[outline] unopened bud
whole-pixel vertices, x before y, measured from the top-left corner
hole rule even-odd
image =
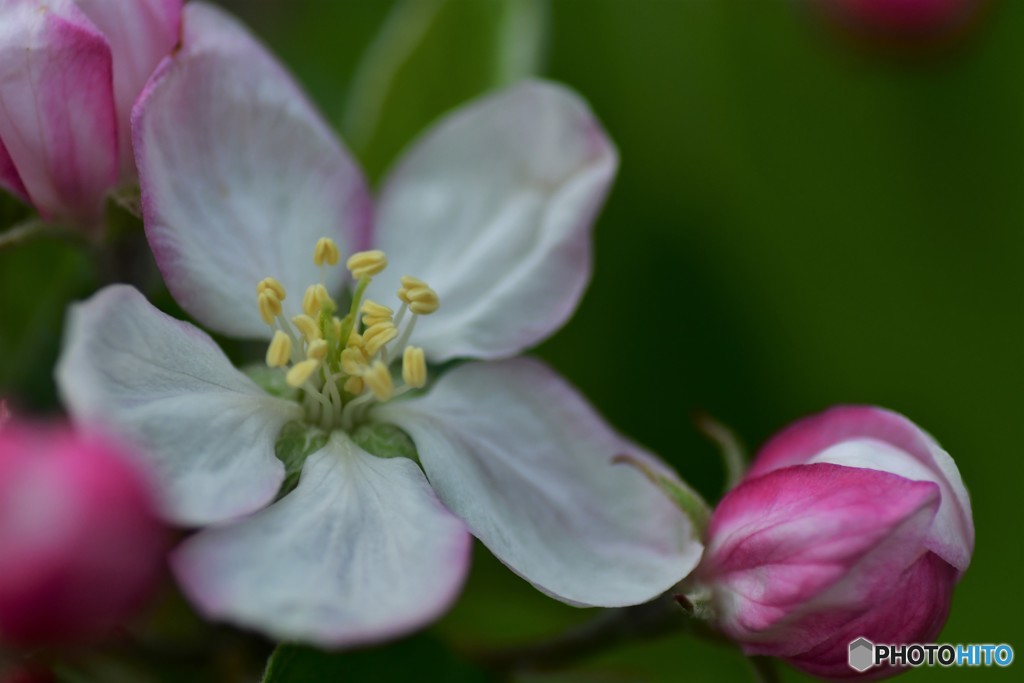
[[[168,538],[164,526],[158,521],[151,489],[128,451],[108,438],[73,432],[67,427],[26,426],[14,420],[0,435],[0,550],[0,640],[23,647],[97,639],[136,614],[150,596],[162,571]]]

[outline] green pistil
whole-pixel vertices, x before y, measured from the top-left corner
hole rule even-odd
[[[347,347],[348,340],[358,320],[358,316],[363,296],[371,280],[370,276],[363,276],[359,281],[355,290],[350,307],[350,311],[343,321],[339,343],[339,349],[337,352],[340,359],[340,351]]]

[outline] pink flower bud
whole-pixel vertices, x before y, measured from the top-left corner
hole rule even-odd
[[[78,434],[65,427],[26,426],[15,419],[0,434],[0,641],[21,646],[71,642],[96,638],[136,613],[150,595],[163,569],[167,538],[165,530],[156,517],[150,489],[121,446],[99,436]]]
[[[876,643],[926,642],[935,637],[947,618],[953,587],[969,564],[975,539],[969,499],[953,460],[931,437],[898,414],[872,407],[839,407],[798,422],[776,436],[763,448],[743,482],[724,497],[711,518],[706,554],[697,572],[698,582],[710,590],[718,628],[743,646],[746,653],[782,657],[800,669],[822,677],[847,678],[858,675],[847,664],[848,643],[862,636]],[[868,669],[865,678],[891,674],[894,670]]]
[[[135,174],[130,134],[130,110],[151,73],[178,41],[182,0],[133,0],[121,3],[104,0],[5,0],[0,3],[0,186],[34,205],[43,217],[92,229],[101,219],[106,195],[120,181],[133,179]]]

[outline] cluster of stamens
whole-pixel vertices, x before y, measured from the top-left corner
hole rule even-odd
[[[396,315],[393,309],[363,297],[373,277],[388,267],[384,252],[375,250],[355,253],[345,263],[357,283],[348,313],[342,318],[324,283],[325,269],[339,264],[341,255],[333,239],[321,238],[314,247],[313,261],[321,273],[320,282],[307,288],[302,299],[302,313],[289,319],[285,317],[283,304],[287,294],[280,282],[271,276],[261,280],[257,286],[257,303],[262,319],[275,331],[265,356],[268,367],[284,369],[287,385],[300,390],[308,420],[325,428],[341,427],[350,430],[375,402],[384,402],[427,383],[427,369],[423,348],[408,345],[418,316],[434,313],[440,304],[437,293],[419,279],[403,275],[397,294],[401,304]],[[401,382],[397,387],[389,366],[401,358]]]

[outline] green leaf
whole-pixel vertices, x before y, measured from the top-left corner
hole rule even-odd
[[[680,480],[668,476],[651,468],[647,463],[632,455],[621,454],[614,457],[613,462],[632,466],[642,473],[646,478],[654,484],[689,517],[700,538],[704,537],[710,517],[711,510],[700,494]]]
[[[368,424],[357,427],[352,436],[353,440],[362,448],[372,454],[382,458],[405,457],[419,463],[417,450],[413,441],[402,429],[390,424]]]
[[[548,22],[548,0],[400,0],[393,8],[380,33],[365,54],[356,74],[343,123],[346,139],[352,144],[372,179],[377,177],[427,124],[451,108],[482,93],[537,73],[543,58]]]
[[[0,307],[0,359],[0,395],[13,396],[20,407],[36,409],[49,409],[57,404],[56,389],[53,378],[53,370],[60,348],[66,308],[70,303],[87,295],[96,284],[96,273],[90,260],[78,244],[55,237],[40,237],[0,251]]]
[[[321,449],[326,443],[329,435],[325,431],[298,421],[288,422],[282,429],[275,444],[275,456],[284,463],[286,470],[286,476],[278,496],[283,496],[295,488],[299,480],[303,464],[309,455]]]
[[[326,652],[303,646],[280,645],[271,656],[262,683],[319,683],[339,681],[373,681],[377,683],[408,683],[411,671],[417,671],[431,680],[439,680],[448,683],[485,683],[490,680],[487,674],[457,657],[438,639],[429,635],[422,635],[380,647],[353,652]]]

